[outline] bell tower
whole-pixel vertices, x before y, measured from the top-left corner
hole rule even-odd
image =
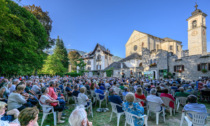
[[[206,18],[207,14],[203,13],[198,7],[197,2],[195,6],[195,11],[191,13],[191,16],[187,19],[188,23],[188,43],[189,55],[207,54],[207,50],[206,35]]]

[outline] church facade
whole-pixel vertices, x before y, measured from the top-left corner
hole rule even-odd
[[[120,77],[124,76],[127,77],[136,76],[134,77],[146,76],[150,78],[157,79],[167,77],[169,76],[175,78],[181,78],[187,80],[196,80],[200,77],[210,77],[210,53],[207,53],[206,32],[206,18],[207,14],[203,13],[200,9],[197,9],[197,4],[195,5],[196,9],[192,12],[191,16],[187,19],[188,23],[188,50],[182,50],[182,42],[167,37],[165,38],[161,38],[142,32],[135,30],[133,32],[125,45],[126,49],[126,57],[118,62],[113,63],[104,70],[113,68],[113,77]]]

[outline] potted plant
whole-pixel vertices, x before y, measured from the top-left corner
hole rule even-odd
[[[182,73],[182,70],[178,70],[179,73]]]
[[[204,73],[206,73],[208,71],[205,69],[200,70]]]

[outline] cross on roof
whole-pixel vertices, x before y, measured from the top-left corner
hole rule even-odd
[[[197,11],[198,4],[197,6],[197,2],[194,2],[196,3],[195,7]]]

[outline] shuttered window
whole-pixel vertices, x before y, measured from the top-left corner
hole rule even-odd
[[[197,67],[198,71],[201,71],[200,64],[198,64]]]
[[[210,72],[210,63],[208,63],[208,69]]]
[[[174,67],[174,72],[184,71],[184,65],[177,65],[175,66]]]

